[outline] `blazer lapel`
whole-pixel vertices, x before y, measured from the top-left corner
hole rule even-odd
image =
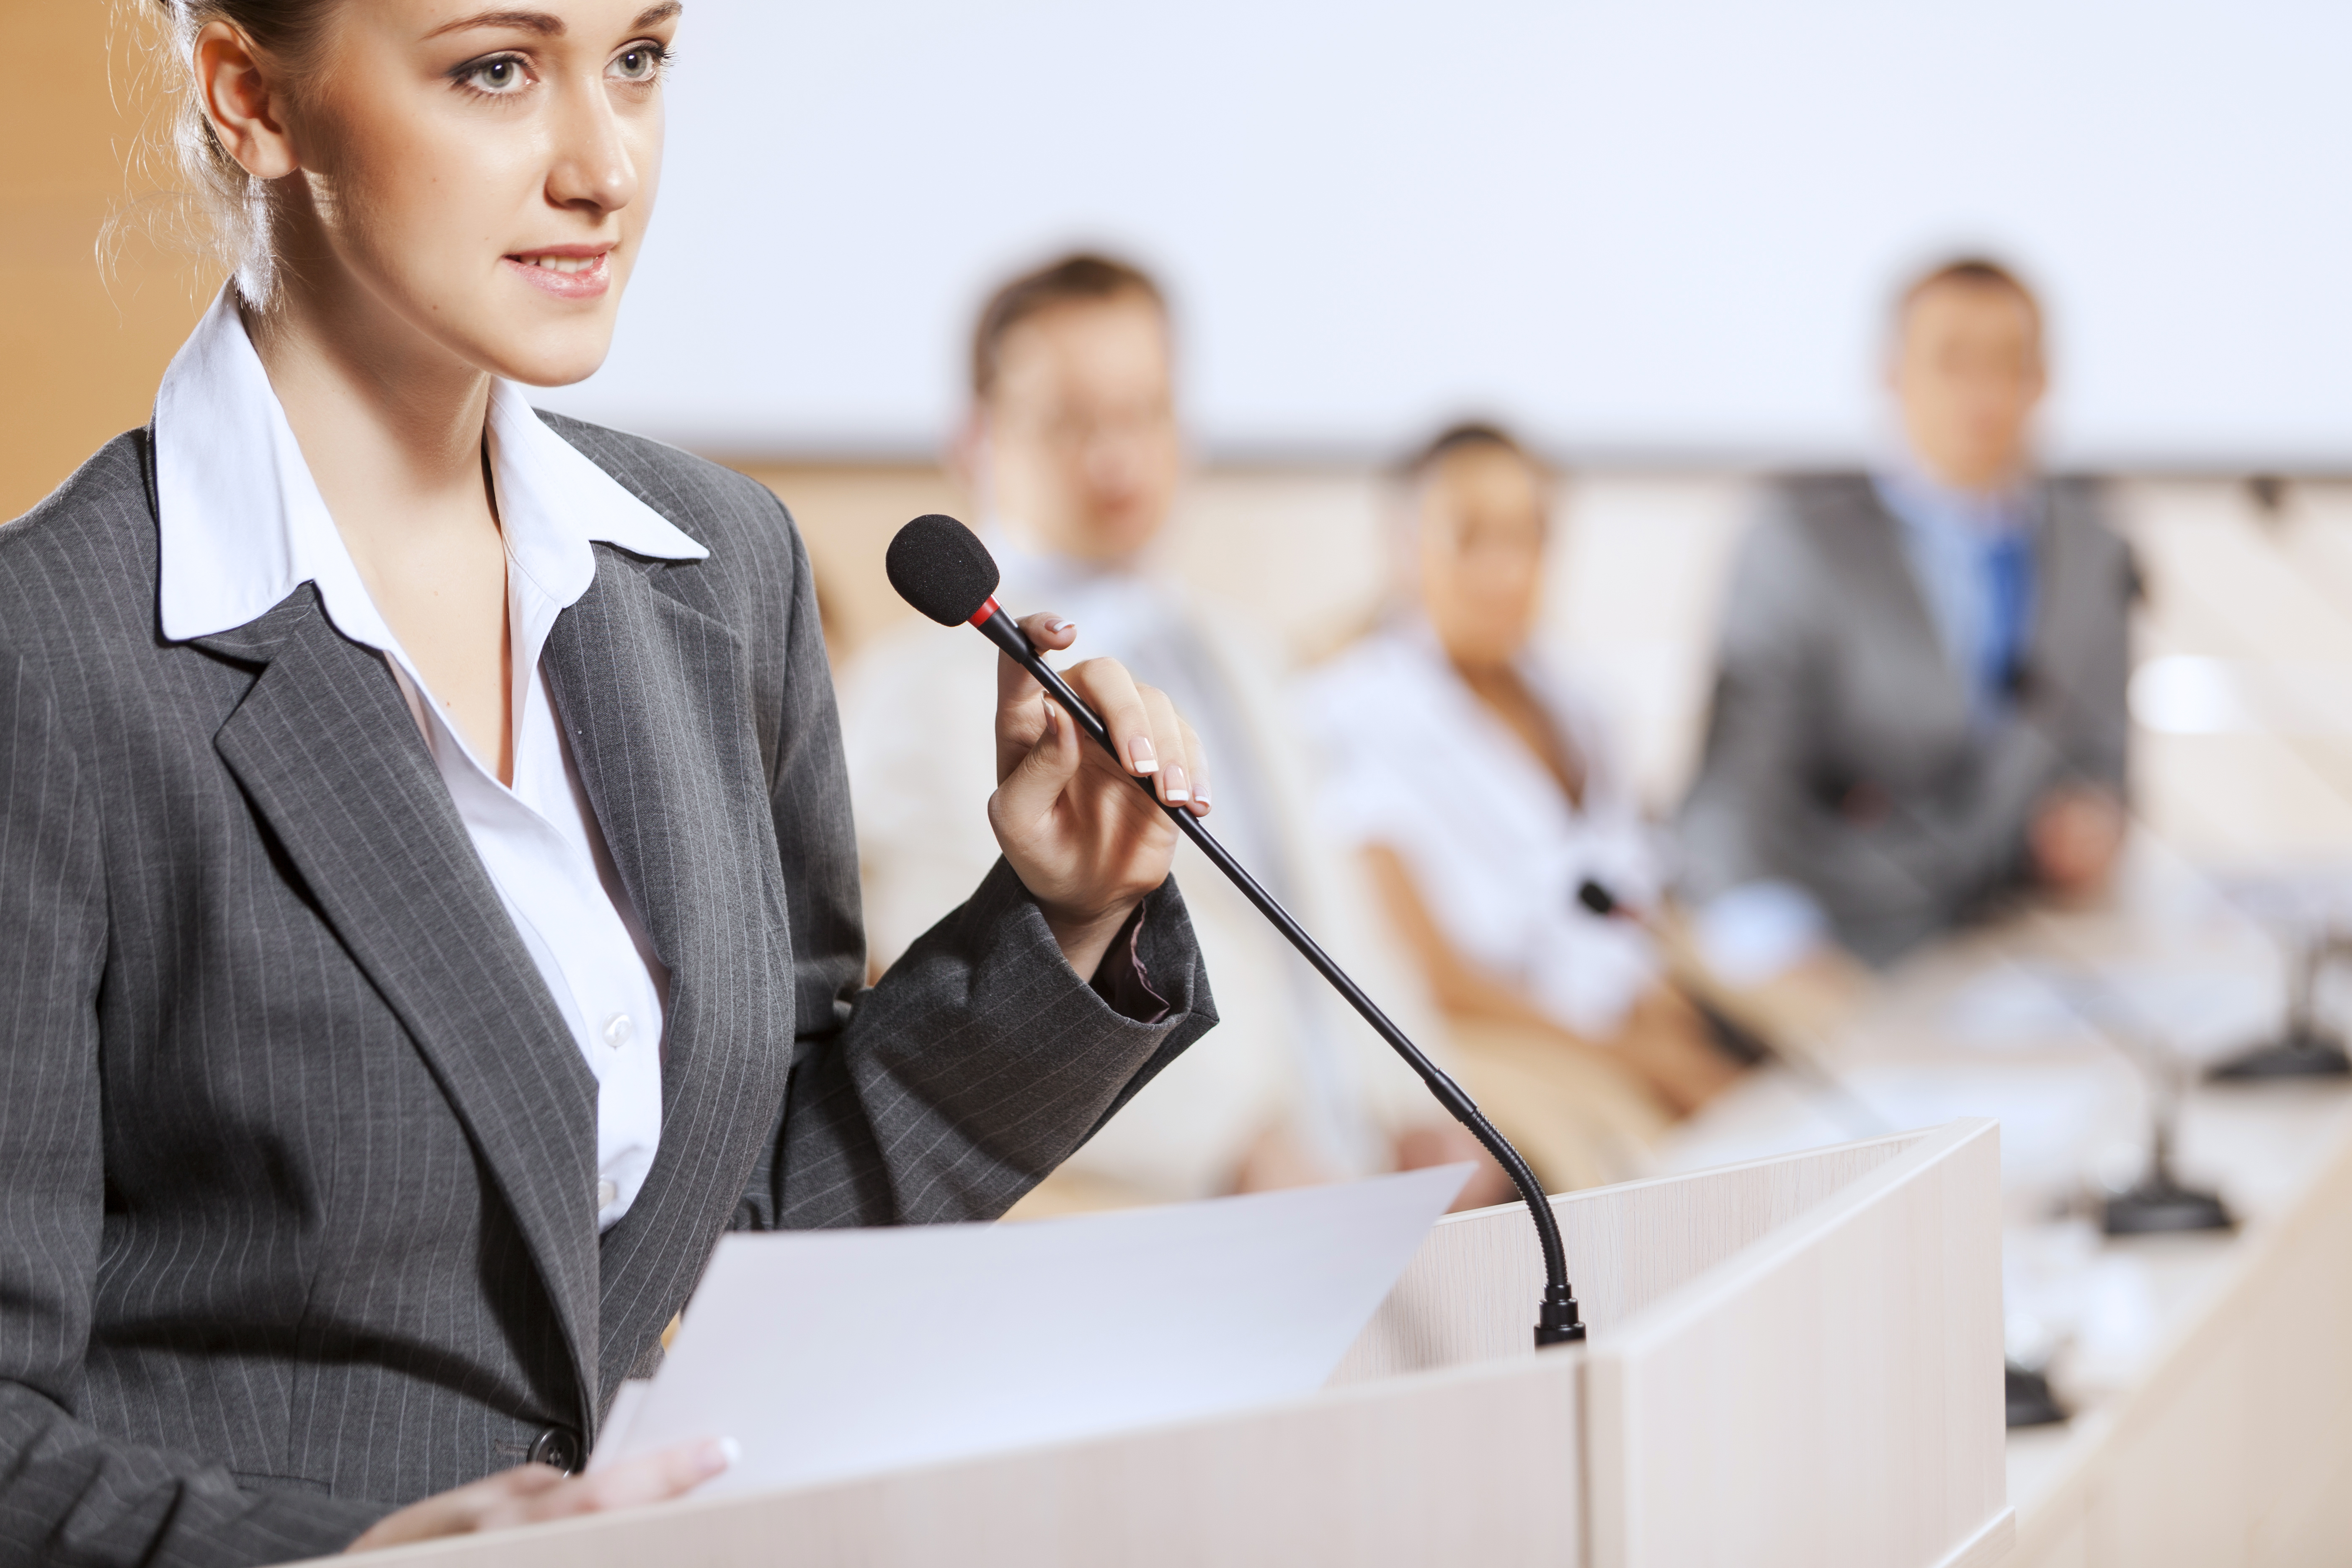
[[[345,946],[415,1039],[492,1173],[542,1273],[583,1392],[583,1422],[593,1423],[599,1337],[594,1190],[595,1083],[486,873],[381,658],[334,631],[308,584],[249,626],[198,641],[216,653],[268,666],[215,736],[215,747],[277,836]]]
[[[1890,657],[1906,657],[1941,676],[1934,689],[1954,713],[1965,716],[1969,701],[1968,679],[1953,661],[1903,542],[1904,523],[1883,503],[1874,486],[1864,479],[1858,487],[1858,527],[1850,568],[1866,580],[1860,601],[1883,605],[1906,648],[1886,650]]]
[[[629,1212],[603,1239],[603,1400],[651,1355],[663,1325],[683,1306],[712,1247],[735,1213],[760,1152],[775,1128],[794,1044],[794,991],[781,868],[740,643],[725,626],[657,589],[633,559],[601,545],[593,586],[556,620],[541,659],[556,710],[617,872],[670,977],[663,1049],[664,1121],[657,1160]]]

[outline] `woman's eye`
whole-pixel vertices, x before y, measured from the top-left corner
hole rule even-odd
[[[640,82],[654,79],[659,73],[667,54],[656,46],[640,45],[625,49],[614,58],[611,68],[613,74],[625,81]]]
[[[459,79],[464,84],[485,93],[506,94],[518,90],[525,79],[523,61],[517,57],[504,56],[479,60],[463,68]]]

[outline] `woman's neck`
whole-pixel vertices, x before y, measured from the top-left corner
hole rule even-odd
[[[323,264],[288,279],[266,310],[247,310],[246,324],[326,507],[373,602],[445,717],[502,782],[512,783],[514,759],[512,651],[508,621],[505,542],[486,476],[485,426],[491,379],[412,327],[346,271]]]
[[[1503,721],[1550,774],[1572,806],[1582,807],[1587,773],[1583,761],[1531,690],[1513,661],[1466,658],[1449,653],[1449,661],[1470,691],[1493,714]]]
[[[490,377],[425,339],[346,277],[324,289],[288,279],[265,310],[245,307],[244,321],[328,508],[355,554],[373,554],[425,527],[477,525],[488,518],[480,458],[490,384]]]

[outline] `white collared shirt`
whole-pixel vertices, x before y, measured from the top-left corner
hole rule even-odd
[[[232,288],[226,288],[163,378],[154,420],[162,632],[173,642],[212,635],[247,624],[310,581],[338,632],[385,655],[479,858],[597,1083],[598,1227],[609,1228],[629,1209],[655,1160],[661,1129],[663,1030],[667,975],[627,899],[553,711],[539,658],[558,614],[579,599],[593,581],[595,540],[660,559],[702,559],[709,552],[654,512],[539,420],[518,387],[495,381],[488,405],[488,447],[507,560],[508,613],[513,667],[513,786],[502,785],[452,725],[376,607],[323,500],[240,317]]]

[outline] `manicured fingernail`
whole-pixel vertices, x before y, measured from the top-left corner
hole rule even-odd
[[[1188,803],[1192,797],[1187,772],[1181,764],[1172,763],[1168,768],[1163,784],[1165,799],[1171,804]]]
[[[1192,803],[1197,816],[1206,816],[1212,809],[1211,798],[1205,789],[1197,793]]]
[[[1153,744],[1149,736],[1138,736],[1130,742],[1129,749],[1135,772],[1139,774],[1151,774],[1157,773],[1160,767]]]
[[[715,1475],[731,1468],[740,1460],[741,1454],[740,1444],[735,1439],[729,1437],[716,1440],[706,1445],[698,1458],[699,1465],[706,1474]]]
[[[1049,616],[1045,624],[1045,628],[1050,634],[1058,635],[1074,627],[1074,623],[1058,616]]]

